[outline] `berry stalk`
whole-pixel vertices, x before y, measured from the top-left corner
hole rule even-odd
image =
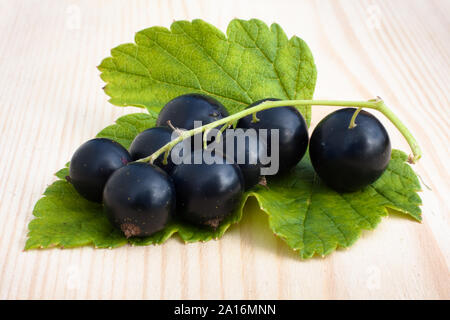
[[[165,145],[150,156],[137,160],[137,162],[148,162],[153,163],[160,155],[164,153],[166,158],[173,147],[178,143],[196,134],[207,132],[214,128],[222,125],[224,129],[225,126],[251,114],[254,121],[257,121],[256,113],[270,108],[286,106],[303,106],[301,105],[320,106],[357,107],[357,108],[348,129],[355,127],[355,120],[359,111],[364,108],[377,110],[390,120],[400,132],[408,143],[411,149],[412,153],[407,160],[411,163],[415,163],[421,158],[422,154],[420,147],[412,134],[396,115],[386,106],[380,97],[366,101],[353,101],[331,100],[290,100],[268,101],[263,102],[251,108],[246,109],[216,121],[194,129],[180,132],[178,137]],[[205,133],[204,140],[208,136]]]

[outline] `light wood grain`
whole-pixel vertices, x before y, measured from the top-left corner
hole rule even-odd
[[[449,150],[450,2],[446,0],[344,1],[230,1],[100,1],[0,0],[0,252],[0,299],[74,298],[79,299],[239,298],[333,298],[441,298],[450,299],[449,179]],[[412,129],[423,148],[424,157],[414,168],[430,188],[422,192],[424,221],[420,224],[396,215],[386,218],[375,231],[367,232],[348,250],[339,250],[328,257],[302,261],[268,230],[266,216],[258,210],[254,201],[249,203],[244,221],[230,230],[220,241],[184,245],[175,237],[162,246],[124,247],[113,250],[97,250],[90,248],[23,252],[28,223],[32,218],[32,208],[52,179],[52,174],[68,161],[74,149],[121,115],[138,111],[134,108],[111,107],[101,89],[103,85],[96,67],[113,46],[132,41],[135,31],[154,25],[169,26],[174,19],[202,18],[225,30],[229,20],[236,18],[259,18],[268,23],[279,22],[288,34],[301,36],[312,49],[319,70],[315,98],[366,99],[380,95]],[[391,124],[382,119],[389,130],[394,147],[408,151],[407,145]],[[313,110],[313,126],[332,108],[320,108]]]

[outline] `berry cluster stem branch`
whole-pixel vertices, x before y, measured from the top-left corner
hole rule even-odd
[[[218,132],[216,136],[216,142],[219,143],[221,139],[221,137],[223,133],[226,129],[232,125],[232,123],[227,123],[222,126],[222,127]]]
[[[209,131],[210,133],[210,129],[206,129],[204,132],[203,137],[203,149],[207,150],[205,149],[207,149],[208,135]]]
[[[259,122],[259,119],[258,119],[255,111],[252,115],[252,122],[254,123]]]
[[[378,98],[367,101],[353,101],[331,100],[291,100],[265,101],[253,107],[241,111],[216,121],[194,129],[180,132],[179,136],[149,156],[136,161],[141,162],[148,162],[152,163],[162,154],[168,152],[178,143],[196,134],[209,131],[214,128],[223,125],[225,128],[227,124],[232,123],[246,116],[251,115],[255,118],[257,112],[270,108],[286,106],[327,106],[350,107],[355,107],[359,110],[364,108],[377,110],[390,120],[401,133],[408,143],[412,151],[412,155],[409,156],[409,162],[414,163],[421,158],[422,152],[417,142],[411,133],[395,114],[386,106],[381,98]],[[353,125],[359,111],[356,111],[352,121]]]
[[[358,107],[358,108],[354,113],[352,117],[348,128],[351,129],[355,127],[356,127],[356,125],[355,121],[357,116],[362,109],[362,107]]]

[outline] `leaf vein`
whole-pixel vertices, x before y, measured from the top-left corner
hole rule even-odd
[[[343,195],[339,193],[337,193],[350,207],[355,213],[366,221],[368,222],[372,229],[374,226],[370,220],[364,215],[358,211],[348,199]]]
[[[240,104],[247,106],[247,103],[237,99],[226,96],[221,95],[217,93],[207,91],[207,90],[188,86],[180,84],[174,83],[168,82],[170,81],[155,79],[157,78],[150,77],[151,80],[159,83],[166,84],[171,86],[183,88],[193,90],[200,90],[210,95],[233,101]],[[117,69],[113,69],[105,67],[102,67],[103,70],[107,70],[116,72],[127,75],[132,75],[134,76],[143,78],[148,79],[149,77],[139,74],[133,73],[128,71],[124,71]]]
[[[266,60],[268,60],[272,66],[273,69],[277,77],[277,79],[285,94],[286,98],[292,99],[291,98],[285,86],[280,77],[279,73],[277,69],[274,65],[273,60],[270,59],[267,55],[257,43],[255,39],[253,38],[249,32],[243,25],[241,20],[238,20],[238,23],[255,45],[256,48],[262,53]],[[279,51],[278,48],[275,56],[277,56]],[[259,33],[259,26],[258,28],[258,35]]]
[[[251,97],[250,96],[246,89],[236,80],[238,79],[233,78],[231,74],[210,55],[210,53],[194,38],[189,34],[187,33],[183,27],[184,26],[180,26],[180,28],[186,36],[193,40],[198,46],[198,47],[208,58],[218,66],[220,70],[227,75],[230,79],[234,81],[250,100],[249,103],[253,102],[253,98]],[[228,55],[229,49],[231,45],[229,43],[227,47],[227,52],[224,58],[224,62],[225,61]]]
[[[344,233],[338,225],[334,219],[327,211],[325,208],[321,208],[323,209],[321,211],[327,216],[329,220],[331,220],[333,224],[340,233],[344,239],[346,248],[349,244],[349,240],[348,242],[347,238]]]

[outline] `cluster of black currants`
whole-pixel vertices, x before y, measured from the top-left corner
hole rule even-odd
[[[128,150],[114,141],[103,138],[92,139],[80,146],[71,159],[68,180],[82,196],[91,201],[102,202],[109,220],[123,232],[126,237],[147,236],[161,230],[174,218],[206,228],[217,228],[221,222],[237,208],[246,189],[250,189],[264,179],[261,169],[269,164],[261,162],[262,156],[277,152],[279,175],[288,172],[303,158],[308,146],[308,132],[305,120],[296,108],[289,106],[267,109],[239,119],[236,125],[245,137],[244,149],[232,152],[234,159],[227,159],[226,149],[218,155],[224,158],[223,162],[208,163],[200,153],[204,152],[203,148],[192,148],[188,155],[192,161],[174,163],[170,155],[165,159],[162,153],[152,164],[138,161],[151,155],[174,139],[174,130],[193,130],[195,120],[205,125],[229,116],[227,111],[221,103],[209,96],[198,94],[188,94],[177,97],[166,104],[158,116],[157,125],[138,134]],[[360,189],[375,181],[383,173],[390,159],[390,142],[386,130],[374,116],[364,111],[359,112],[355,128],[348,129],[356,108],[345,108],[330,114],[320,122],[314,131],[309,142],[309,150],[311,161],[317,173],[330,187],[340,192],[348,192]],[[267,138],[264,142],[257,136],[244,134],[251,129],[267,129]],[[277,148],[272,145],[270,135],[273,129],[278,130]],[[265,99],[251,104],[248,109],[264,101],[277,99]],[[243,154],[244,161],[236,161]],[[230,144],[236,148],[238,144],[234,142]],[[231,139],[240,139],[236,134]],[[194,161],[195,156],[200,162]]]

